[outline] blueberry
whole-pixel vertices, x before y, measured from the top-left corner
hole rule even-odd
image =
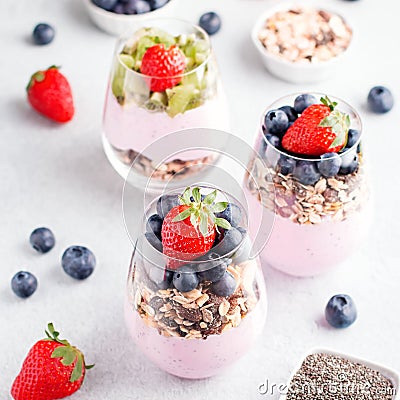
[[[281,136],[286,132],[287,128],[288,130],[289,121],[288,117],[284,111],[280,110],[270,110],[265,116],[264,121],[265,125],[269,134]]]
[[[31,233],[30,238],[30,243],[33,248],[37,251],[41,253],[46,253],[50,251],[54,247],[55,243],[55,238],[53,233],[49,228],[41,227],[36,229]]]
[[[217,281],[221,279],[227,269],[227,266],[230,264],[231,260],[226,258],[220,258],[220,255],[214,252],[210,252],[208,256],[209,261],[203,264],[202,265],[202,271],[198,273],[198,275],[201,281],[208,281],[213,282]]]
[[[207,12],[200,17],[199,22],[200,27],[204,29],[209,35],[212,35],[216,33],[220,30],[221,26],[221,19],[217,13],[213,12]]]
[[[165,217],[172,208],[179,205],[179,199],[177,195],[163,195],[158,199],[156,207],[157,209],[157,213],[163,220]]]
[[[340,157],[337,153],[326,153],[321,156],[321,160],[318,164],[318,169],[323,176],[328,178],[337,175],[340,169],[342,162],[341,158]]]
[[[240,223],[242,219],[242,213],[240,207],[235,204],[229,202],[225,210],[215,215],[219,218],[222,218],[228,221],[233,227],[237,227]]]
[[[173,284],[176,289],[181,292],[188,292],[195,289],[199,283],[199,278],[197,274],[193,270],[190,266],[184,266],[175,271],[173,278]]]
[[[21,298],[25,298],[29,297],[37,290],[38,282],[36,278],[32,273],[24,271],[20,271],[14,275],[11,281],[11,287],[13,291],[17,296]]]
[[[36,25],[33,31],[32,36],[34,43],[38,45],[44,45],[48,44],[53,41],[53,40],[55,36],[55,32],[54,28],[50,25],[45,23],[41,23],[37,25]]]
[[[150,12],[151,10],[150,4],[147,1],[143,0],[137,0],[135,6],[136,15],[137,14],[142,14]]]
[[[243,238],[246,236],[247,232],[247,230],[245,228],[241,227],[237,227],[237,230],[241,233]]]
[[[312,185],[316,183],[320,178],[321,175],[318,171],[314,162],[304,161],[299,161],[296,166],[293,172],[294,177],[295,177],[303,184],[308,185]]]
[[[390,90],[385,87],[381,86],[376,86],[371,89],[368,95],[367,103],[370,109],[375,113],[382,114],[390,111],[393,107],[394,103],[394,99],[392,94]]]
[[[343,175],[347,175],[352,173],[356,171],[359,165],[358,154],[355,154],[351,162],[345,165],[342,165],[339,171],[339,173]]]
[[[274,147],[277,148],[280,146],[280,141],[279,137],[274,135],[268,134],[267,133],[266,138],[269,144],[270,144]]]
[[[361,133],[359,130],[353,129],[349,129],[348,134],[348,138],[346,146],[346,148],[350,148],[354,146],[357,142],[359,139],[361,135]]]
[[[146,238],[151,245],[157,250],[162,253],[163,249],[162,243],[160,239],[152,232],[146,232],[145,235]]]
[[[287,105],[279,108],[279,110],[280,110],[284,111],[288,118],[289,123],[291,122],[293,123],[298,117],[298,115],[296,111],[293,107]]]
[[[123,4],[122,3],[118,3],[113,7],[112,11],[117,14],[124,14],[125,10],[125,8]]]
[[[228,272],[225,272],[225,273],[221,279],[216,282],[212,283],[210,287],[211,292],[219,296],[223,297],[227,297],[233,294],[236,288],[237,283],[233,275]]]
[[[113,9],[117,2],[117,0],[92,0],[93,3],[97,6],[105,10],[109,11]]]
[[[328,323],[332,326],[336,328],[345,328],[353,324],[357,317],[357,312],[356,307],[351,297],[347,295],[342,294],[336,295],[331,298],[328,303],[325,310],[325,316]]]
[[[157,266],[151,266],[148,274],[151,281],[156,284],[159,289],[164,290],[170,287],[173,277],[173,272]]]
[[[64,270],[68,275],[75,279],[82,280],[88,278],[92,273],[96,265],[96,260],[94,254],[87,248],[83,246],[72,246],[67,248],[63,254],[61,262]]]
[[[297,113],[300,114],[307,108],[312,105],[317,103],[317,99],[313,95],[307,94],[302,94],[297,97],[296,98],[294,102],[294,108]]]
[[[149,5],[150,3],[151,10],[155,10],[160,8],[164,6],[168,3],[169,0],[149,0]]]
[[[158,214],[154,214],[149,217],[147,221],[146,228],[147,232],[153,232],[160,241],[161,239],[161,232],[163,221],[163,220]]]
[[[280,173],[284,175],[292,174],[296,166],[296,162],[295,159],[292,158],[285,155],[281,155],[278,161],[278,164],[280,168]]]
[[[231,229],[227,230],[222,241],[212,248],[212,251],[222,256],[224,256],[232,252],[241,242],[243,238],[241,232],[237,229],[233,227]]]

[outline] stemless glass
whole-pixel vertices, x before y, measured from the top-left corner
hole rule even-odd
[[[216,201],[226,201],[241,209],[241,219],[233,233],[240,235],[234,248],[224,253],[224,240],[228,240],[226,235],[206,254],[192,261],[180,261],[178,268],[176,260],[163,254],[161,243],[147,228],[147,233],[139,236],[136,243],[129,270],[125,308],[125,317],[127,326],[134,341],[147,357],[162,369],[176,376],[195,379],[208,377],[218,373],[241,357],[251,346],[262,331],[266,319],[267,307],[266,289],[258,258],[250,258],[249,253],[252,244],[247,233],[247,214],[239,201],[228,194],[220,191]],[[177,289],[176,279],[182,278],[181,274],[190,274],[190,278],[195,280],[194,289],[186,292]],[[161,210],[157,205],[165,197],[159,197],[150,204],[143,219],[143,232],[146,231],[146,222],[150,216]],[[228,294],[221,285],[221,276],[228,273],[235,282]],[[202,186],[201,194],[206,194],[214,189]],[[178,196],[183,191],[173,191],[168,193]]]
[[[349,145],[339,153],[341,167],[338,173],[328,177],[322,175],[319,169],[320,157],[308,158],[289,154],[279,145],[268,140],[269,135],[264,125],[264,118],[267,112],[286,105],[292,105],[298,93],[278,100],[269,107],[262,116],[261,125],[255,144],[255,150],[264,161],[264,167],[253,158],[248,166],[256,182],[249,180],[247,174],[244,181],[244,188],[249,204],[262,203],[266,211],[275,217],[275,221],[268,242],[260,256],[263,262],[288,274],[296,276],[311,276],[316,275],[343,261],[358,249],[364,239],[371,220],[371,210],[364,158],[361,145],[362,128],[360,117],[354,109],[342,100],[330,96],[331,100],[338,103],[337,108],[350,116],[351,127],[354,131]],[[326,95],[318,93],[310,93],[318,99]]]
[[[154,155],[145,151],[152,142],[173,132],[189,128],[211,128],[229,131],[230,126],[227,103],[216,62],[207,33],[201,28],[183,20],[168,18],[146,20],[136,25],[132,32],[124,35],[117,41],[108,89],[106,96],[103,121],[103,145],[109,161],[122,177],[127,177],[131,163],[135,160],[135,170],[129,173],[144,177],[152,176],[160,181],[168,179],[179,171],[182,177],[192,174],[207,162],[214,162],[213,156],[205,150],[180,154],[179,158],[172,157],[160,165],[153,163]],[[178,46],[186,56],[186,68],[184,73],[173,77],[163,78],[140,74],[141,57],[148,47],[152,47],[157,41]],[[130,183],[135,185],[135,180],[130,179]]]

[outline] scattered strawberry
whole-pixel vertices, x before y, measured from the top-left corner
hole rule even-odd
[[[328,97],[321,98],[321,104],[314,104],[305,109],[301,115],[287,131],[282,140],[282,146],[290,152],[305,155],[319,156],[326,153],[338,152],[346,145],[348,132],[350,125],[350,116],[335,109],[337,103],[330,101]]]
[[[164,254],[177,260],[169,260],[168,267],[174,269],[185,263],[181,261],[189,261],[199,257],[209,251],[213,245],[215,239],[217,226],[227,229],[231,228],[229,222],[222,218],[217,218],[214,214],[222,211],[226,208],[228,203],[223,202],[213,203],[218,192],[214,191],[202,199],[199,188],[190,189],[188,187],[180,199],[182,204],[171,209],[166,216],[163,222],[161,234]]]
[[[140,71],[143,74],[154,78],[149,81],[150,90],[156,92],[160,92],[173,87],[180,83],[181,79],[180,75],[185,71],[186,63],[186,58],[182,51],[175,45],[170,46],[167,50],[163,44],[157,44],[147,49],[143,56]]]
[[[31,348],[23,364],[20,372],[14,382],[11,390],[11,394],[14,400],[52,400],[64,398],[76,392],[81,386],[85,376],[85,370],[93,367],[93,365],[87,366],[85,363],[83,354],[76,348],[70,345],[68,341],[59,339],[59,332],[55,331],[52,323],[50,323],[46,332],[47,338],[39,341]]]
[[[43,71],[38,71],[33,74],[27,87],[27,93],[29,102],[34,109],[43,115],[50,119],[60,123],[64,123],[69,121],[73,118],[74,112],[74,107],[72,93],[69,83],[56,66],[52,66]]]

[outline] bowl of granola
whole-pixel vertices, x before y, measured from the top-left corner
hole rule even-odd
[[[278,6],[270,8],[260,16],[255,24],[251,35],[253,43],[258,51],[265,66],[272,74],[286,81],[297,83],[310,83],[323,80],[331,76],[346,57],[353,38],[353,30],[347,21],[340,15],[334,11],[319,7],[297,5],[293,3],[284,3]]]

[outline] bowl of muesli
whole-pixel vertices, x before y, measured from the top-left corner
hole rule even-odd
[[[278,6],[270,8],[260,16],[255,24],[251,35],[253,43],[258,51],[265,66],[272,74],[286,81],[297,83],[310,83],[323,80],[331,76],[346,57],[353,39],[353,30],[346,19],[336,12],[317,6],[307,6],[284,2]]]

